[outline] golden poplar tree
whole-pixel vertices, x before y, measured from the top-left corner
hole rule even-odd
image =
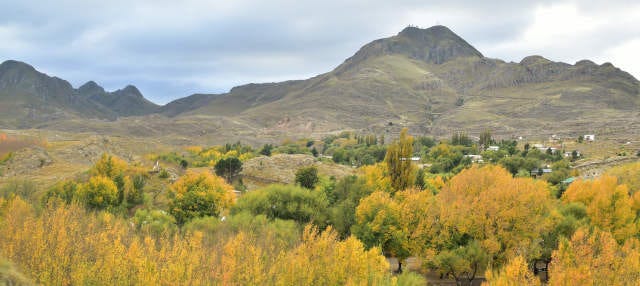
[[[385,162],[387,167],[388,175],[390,179],[392,189],[394,192],[406,189],[413,185],[415,178],[415,166],[412,165],[411,159],[413,152],[413,137],[409,135],[407,128],[403,128],[400,134],[400,138],[392,144],[388,146],[385,158]]]

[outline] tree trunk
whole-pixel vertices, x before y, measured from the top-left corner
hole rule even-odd
[[[396,273],[401,274],[403,272],[402,267],[402,260],[398,259],[398,267],[396,271]]]

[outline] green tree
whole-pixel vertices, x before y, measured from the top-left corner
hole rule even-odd
[[[486,148],[491,144],[493,140],[491,131],[489,129],[485,129],[480,135],[479,139],[479,143],[480,145],[485,147]]]
[[[310,166],[308,167],[304,167],[297,170],[295,174],[295,182],[301,186],[308,189],[313,189],[318,182],[319,181],[317,168],[314,166]]]
[[[259,153],[262,155],[267,156],[271,156],[273,147],[273,145],[269,144],[264,144],[262,148]]]
[[[229,157],[220,160],[216,163],[214,167],[216,175],[223,177],[228,181],[226,182],[231,182],[242,170],[242,162],[236,157]]]
[[[332,191],[333,201],[329,211],[329,221],[339,233],[342,238],[350,237],[351,233],[351,228],[356,222],[356,218],[355,211],[362,198],[363,198],[371,194],[371,189],[366,186],[364,179],[356,176],[348,176],[339,180]]]

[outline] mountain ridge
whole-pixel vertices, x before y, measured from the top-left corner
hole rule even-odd
[[[531,122],[536,122],[535,129],[549,131],[560,128],[587,130],[606,128],[609,121],[629,119],[635,121],[640,103],[640,83],[631,75],[608,63],[598,65],[589,60],[582,60],[572,64],[551,61],[541,56],[528,56],[516,63],[487,57],[445,26],[435,26],[427,29],[408,27],[392,37],[375,40],[365,45],[333,70],[305,80],[295,80],[272,83],[248,84],[235,87],[223,94],[195,94],[175,100],[162,106],[151,103],[132,85],[113,92],[107,92],[95,82],[89,81],[74,91],[76,95],[108,109],[112,116],[145,116],[159,114],[185,122],[211,117],[225,118],[224,123],[234,125],[234,135],[244,134],[277,136],[284,134],[309,135],[342,130],[366,130],[370,132],[390,132],[404,125],[424,134],[445,134],[454,130],[473,130],[491,128],[508,133],[531,131]],[[217,132],[231,132],[220,125]],[[555,126],[561,121],[566,127]]]

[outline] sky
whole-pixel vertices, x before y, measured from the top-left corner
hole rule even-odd
[[[610,62],[640,79],[640,1],[613,0],[605,1],[492,1],[460,0],[433,1],[423,0],[363,1],[335,0],[312,1],[292,0],[177,1],[173,0],[131,1],[50,1],[0,0],[0,62],[9,59],[24,61],[42,72],[68,80],[75,88],[92,79],[111,92],[132,83],[149,99],[160,104],[195,93],[223,93],[237,85],[308,78],[332,70],[365,44],[376,39],[393,36],[409,25],[425,28],[435,25],[445,25],[463,38],[486,56],[516,62],[529,55],[541,55],[549,59],[573,64],[581,59],[589,59],[599,64]]]

